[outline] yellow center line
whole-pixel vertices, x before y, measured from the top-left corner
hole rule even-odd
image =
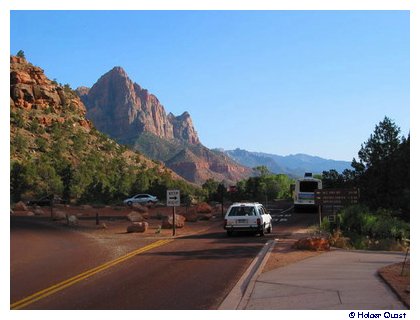
[[[120,257],[103,264],[97,267],[88,270],[73,277],[51,286],[35,293],[12,304],[10,308],[14,310],[23,308],[35,302],[51,295],[87,278],[92,276],[113,266],[129,259],[139,254],[150,250],[157,247],[162,246],[168,243],[173,241],[171,238],[166,240],[160,240],[153,243],[147,246],[140,248]]]

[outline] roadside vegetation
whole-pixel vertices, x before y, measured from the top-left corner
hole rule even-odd
[[[410,220],[410,137],[400,136],[400,128],[386,116],[375,128],[374,132],[362,146],[358,154],[359,161],[352,160],[352,170],[346,170],[339,174],[336,170],[324,171],[322,177],[324,188],[358,188],[360,192],[360,204],[341,209],[337,215],[338,221],[330,224],[327,218],[323,220],[321,228],[332,233],[332,238],[337,246],[352,247],[357,249],[402,250],[409,246],[410,230],[409,224]]]
[[[216,202],[227,201],[233,202],[238,201],[257,201],[261,203],[264,203],[278,199],[290,199],[291,195],[290,190],[290,185],[293,184],[294,180],[285,174],[273,174],[264,166],[259,166],[254,168],[254,176],[244,180],[239,181],[236,185],[227,187],[223,184],[212,179],[207,180],[202,186],[205,197],[209,201],[218,201]]]

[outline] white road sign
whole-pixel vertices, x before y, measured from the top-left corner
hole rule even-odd
[[[175,207],[176,206],[180,206],[180,190],[167,190],[167,206]]]

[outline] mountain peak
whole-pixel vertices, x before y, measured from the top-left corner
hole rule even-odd
[[[87,108],[87,116],[95,125],[100,130],[122,143],[133,144],[140,134],[146,132],[151,133],[163,139],[176,139],[193,144],[199,143],[198,136],[193,126],[192,120],[188,112],[184,112],[181,116],[175,117],[172,113],[167,114],[157,97],[147,91],[138,84],[133,82],[122,67],[116,66],[101,77],[87,93],[81,97]]]
[[[111,69],[108,73],[111,74],[115,74],[120,75],[124,77],[128,77],[128,76],[126,72],[123,68],[119,66],[115,66],[115,67]]]

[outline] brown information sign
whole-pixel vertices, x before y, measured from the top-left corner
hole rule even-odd
[[[359,202],[359,189],[317,189],[314,191],[315,201],[315,205],[334,205],[341,206],[355,204]]]

